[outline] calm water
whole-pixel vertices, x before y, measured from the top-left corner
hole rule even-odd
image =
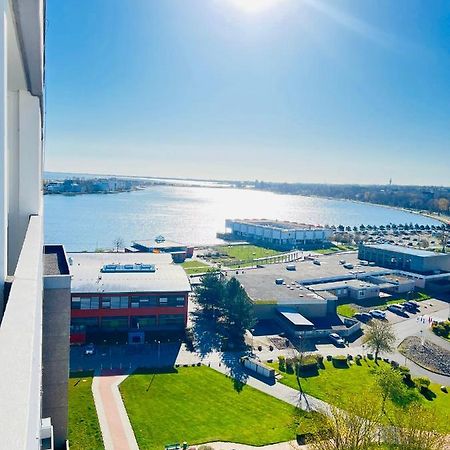
[[[223,231],[225,218],[258,218],[281,219],[316,224],[353,225],[367,224],[378,225],[392,223],[402,223],[437,224],[438,222],[418,215],[388,208],[350,202],[236,189],[223,188],[155,186],[145,190],[128,193],[105,195],[84,195],[69,197],[59,195],[45,196],[45,243],[63,243],[69,251],[92,250],[99,247],[112,247],[114,239],[121,237],[128,246],[132,240],[153,238],[161,233],[168,239],[193,244],[208,244],[221,242],[216,239],[216,232]]]

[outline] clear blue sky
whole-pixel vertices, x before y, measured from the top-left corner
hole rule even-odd
[[[450,1],[443,0],[47,0],[46,91],[46,169],[56,171],[228,179],[253,179],[295,182],[366,183],[387,183],[390,177],[396,183],[450,185]]]

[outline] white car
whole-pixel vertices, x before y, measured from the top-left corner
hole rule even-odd
[[[95,348],[93,343],[89,343],[85,348],[85,352],[84,350],[85,355],[93,355],[95,352]]]
[[[329,338],[335,345],[340,346],[344,346],[345,344],[344,340],[336,333],[331,333],[330,335],[329,333]]]
[[[379,319],[383,319],[382,320],[386,318],[386,314],[385,312],[380,310],[374,309],[375,310],[370,310],[369,313],[372,317]]]

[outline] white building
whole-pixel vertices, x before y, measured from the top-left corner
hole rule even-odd
[[[241,239],[257,243],[282,249],[290,250],[294,248],[300,249],[318,245],[322,245],[330,239],[332,231],[323,227],[307,224],[285,221],[279,221],[263,219],[248,219],[238,220],[227,219],[225,223],[225,227],[234,238]]]
[[[43,300],[43,237],[42,212],[43,89],[44,57],[44,9],[43,0],[3,0],[0,4],[2,19],[0,23],[0,256],[0,315],[2,319],[0,326],[0,449],[25,450],[43,448],[52,448],[51,436],[53,432],[50,420],[42,420],[42,322]]]

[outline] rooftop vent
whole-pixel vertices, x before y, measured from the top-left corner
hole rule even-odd
[[[141,263],[137,264],[128,264],[124,265],[114,264],[108,264],[103,266],[101,270],[102,273],[131,273],[129,272],[136,273],[151,273],[156,271],[155,265],[149,264],[144,264]]]

